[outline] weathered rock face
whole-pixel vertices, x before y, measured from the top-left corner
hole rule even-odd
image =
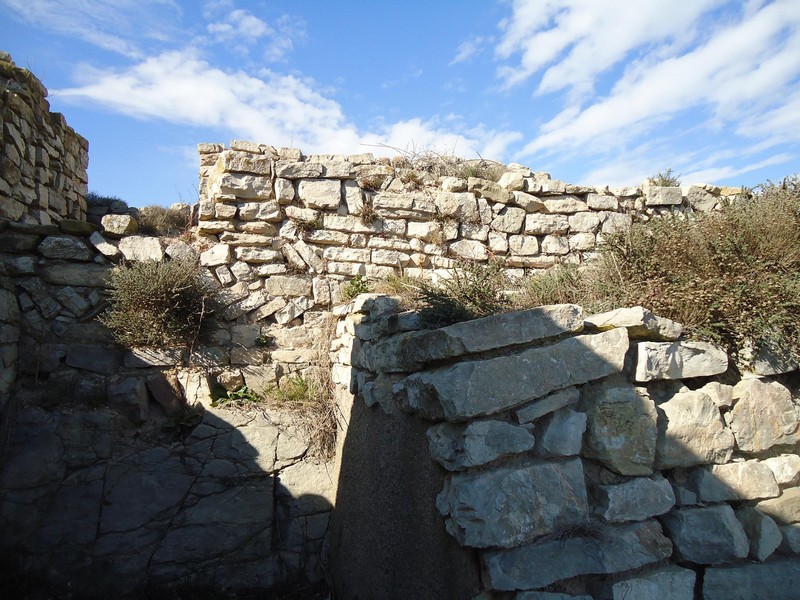
[[[734,396],[737,400],[731,413],[730,423],[738,448],[744,452],[760,452],[779,444],[792,444],[800,441],[800,415],[792,400],[790,391],[778,382],[766,382],[760,379],[745,379],[734,388]]]
[[[534,463],[518,467],[505,467],[485,472],[455,474],[448,479],[442,492],[437,498],[437,507],[445,519],[447,530],[463,545],[478,547],[511,547],[550,533],[582,523],[588,519],[588,505],[580,460],[573,459],[562,462]],[[538,488],[552,490],[545,497],[537,492]]]
[[[689,488],[695,493],[698,503],[708,503],[735,500],[753,500],[771,498],[780,495],[780,490],[771,471],[767,465],[756,461],[745,461],[694,469],[689,478]]]
[[[395,386],[396,390],[404,395],[403,406],[430,418],[444,417],[450,420],[461,420],[479,415],[492,414],[515,406],[553,391],[600,378],[621,371],[628,344],[627,333],[620,328],[609,332],[588,336],[580,336],[559,342],[548,348],[534,348],[515,355],[479,361],[463,362],[453,366],[420,373],[408,377]],[[508,381],[510,385],[498,393],[496,381]],[[580,369],[572,366],[580,363]]]
[[[501,421],[487,420],[485,421],[474,421],[466,425],[443,423],[430,428],[428,434],[432,458],[448,470],[455,471],[485,464],[504,456],[521,453],[531,449],[535,442],[535,437],[525,428]]]
[[[648,475],[652,473],[656,449],[656,407],[643,388],[604,386],[585,388],[583,393],[588,423],[583,452],[585,456],[598,460],[611,470],[624,475]]]
[[[780,524],[788,524],[800,522],[800,488],[795,487],[785,490],[779,497],[760,501],[754,507]]]
[[[658,405],[658,440],[655,463],[657,468],[665,469],[711,463],[724,463],[731,459],[734,443],[733,434],[725,425],[716,405],[710,397],[701,392],[686,392],[676,394],[668,401]]]
[[[675,551],[681,560],[701,564],[716,565],[747,557],[749,550],[749,540],[730,506],[726,505],[706,507],[677,509],[660,518],[665,529],[675,545]]]
[[[637,346],[637,362],[635,376],[635,381],[642,382],[663,379],[675,379],[716,375],[725,372],[728,366],[728,358],[725,351],[710,344],[702,342],[639,342]]]
[[[766,598],[773,600],[791,600],[797,597],[797,582],[800,575],[800,560],[794,559],[785,559],[765,564],[747,564],[707,569],[703,580],[703,599],[708,600],[729,600],[733,598],[745,598],[749,599]]]
[[[750,541],[749,558],[762,562],[768,558],[779,546],[782,540],[782,535],[775,521],[754,508],[745,506],[735,511],[736,516],[742,525]]]
[[[639,477],[626,482],[614,485],[598,485],[592,491],[595,502],[595,511],[607,521],[612,522],[640,521],[666,513],[675,505],[675,496],[668,480],[659,476],[651,478]]]
[[[694,600],[694,588],[696,576],[693,570],[677,567],[668,567],[615,583],[611,587],[612,596],[613,600],[623,600],[636,598],[638,600]]]
[[[608,527],[582,534],[578,533],[558,540],[538,542],[508,550],[488,551],[483,555],[487,582],[494,590],[515,590],[540,588],[559,580],[585,574],[611,573],[633,569],[665,559],[672,554],[672,543],[663,535],[657,522],[646,521],[641,523],[614,528]],[[535,564],[538,568],[530,569]]]

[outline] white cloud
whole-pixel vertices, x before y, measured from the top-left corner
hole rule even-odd
[[[12,10],[17,17],[30,23],[57,33],[77,38],[103,49],[134,58],[140,58],[143,54],[140,44],[148,39],[162,42],[172,38],[175,31],[174,20],[180,15],[181,9],[174,0],[98,0],[94,1],[80,0],[0,0],[0,5]]]
[[[520,134],[475,128],[463,135],[457,132],[466,129],[458,120],[433,118],[428,120],[413,118],[379,126],[370,132],[361,132],[344,114],[340,105],[319,92],[314,81],[265,69],[256,77],[243,71],[224,71],[210,64],[194,49],[161,53],[126,69],[99,69],[83,66],[78,73],[79,86],[57,91],[60,100],[76,103],[92,103],[121,114],[141,119],[157,119],[174,123],[217,128],[236,138],[253,140],[264,143],[298,147],[309,153],[352,153],[365,151],[365,145],[388,146],[405,149],[429,149],[464,156],[503,149]]]
[[[274,21],[274,27],[264,20],[244,9],[232,9],[222,18],[217,18],[207,25],[207,31],[212,37],[213,42],[231,47],[237,53],[247,56],[253,48],[259,48],[267,61],[276,62],[284,60],[287,54],[293,50],[296,42],[306,39],[306,24],[303,19],[289,15],[282,15]],[[223,4],[208,4],[204,14],[208,20],[214,19],[221,9],[229,9],[233,6],[230,1]]]
[[[236,9],[229,13],[223,22],[218,22],[210,23],[207,27],[208,32],[212,34],[217,42],[239,41],[252,43],[267,35],[274,35],[275,31],[264,21],[253,15],[247,11],[242,9]]]
[[[448,64],[452,65],[467,61],[480,52],[487,43],[488,39],[482,36],[478,36],[476,37],[465,41],[460,44],[457,50],[456,55]]]

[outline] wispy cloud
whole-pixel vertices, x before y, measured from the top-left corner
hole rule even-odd
[[[232,3],[226,1],[224,4],[206,5],[206,16],[211,22],[206,26],[213,42],[227,45],[240,54],[247,55],[254,49],[258,49],[267,61],[276,62],[284,60],[287,54],[293,50],[296,42],[304,40],[307,34],[305,21],[298,17],[283,15],[276,19],[274,27],[264,20],[244,9],[232,9],[220,18],[214,19],[214,15],[222,8],[227,9],[232,8]]]
[[[466,40],[459,45],[457,49],[456,56],[450,61],[449,65],[452,65],[468,61],[483,50],[486,45],[491,42],[489,39],[483,36],[477,36],[471,39]]]
[[[174,24],[181,11],[175,0],[98,0],[94,1],[80,0],[0,0],[0,5],[8,9],[18,18],[56,33],[80,39],[103,49],[133,58],[141,58],[144,54],[141,44],[149,40],[163,42],[171,38],[175,30]]]

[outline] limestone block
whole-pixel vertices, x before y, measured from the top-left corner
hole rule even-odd
[[[312,296],[312,283],[310,277],[296,276],[286,276],[277,275],[265,279],[265,289],[268,294],[272,296]]]
[[[200,220],[197,225],[197,233],[201,235],[215,235],[225,231],[232,231],[236,228],[233,223],[229,221],[220,221]]]
[[[107,397],[110,405],[120,408],[134,423],[143,423],[149,415],[149,398],[144,378],[138,377],[132,377],[114,376],[107,382]]]
[[[405,253],[392,250],[373,250],[370,256],[370,260],[373,264],[390,266],[394,267],[410,265],[411,259],[409,255]]]
[[[267,176],[271,174],[271,161],[269,156],[260,153],[256,154],[246,151],[231,150],[224,151],[219,154],[215,168],[218,172],[229,171],[254,174]]]
[[[371,253],[370,249],[349,248],[329,247],[324,250],[323,254],[323,258],[329,261],[361,263],[367,263],[370,261]]]
[[[494,219],[490,225],[493,230],[511,234],[519,234],[524,225],[526,217],[525,209],[509,206],[502,209]]]
[[[416,238],[426,242],[432,241],[435,237],[441,233],[441,224],[434,221],[430,222],[419,222],[411,221],[407,223],[406,235],[410,238]]]
[[[132,235],[138,233],[138,223],[134,218],[126,214],[108,214],[102,217],[101,222],[105,234],[111,237],[120,238],[124,236]]]
[[[800,522],[800,488],[795,487],[784,490],[780,497],[760,501],[754,505],[758,510],[774,519],[778,524],[783,525]]]
[[[221,220],[230,220],[234,219],[237,213],[237,207],[232,204],[226,204],[222,202],[217,202],[214,206],[214,215],[216,219]]]
[[[277,164],[276,173],[277,177],[287,179],[318,178],[322,176],[324,170],[323,165],[317,162],[291,162],[283,163],[282,161]]]
[[[296,194],[293,182],[288,179],[283,179],[279,178],[275,180],[274,185],[275,198],[279,204],[284,205],[291,203],[295,198]]]
[[[92,303],[81,295],[75,289],[70,286],[66,286],[56,290],[55,296],[60,304],[76,317],[81,317],[92,308]]]
[[[259,290],[250,294],[249,291],[242,300],[230,304],[222,313],[222,317],[227,320],[233,320],[242,316],[264,305],[267,301],[267,297],[263,290]]]
[[[341,231],[349,233],[379,233],[382,229],[378,221],[369,224],[365,224],[357,217],[352,216],[330,215],[325,214],[323,218],[323,224],[324,228],[336,231]]]
[[[556,235],[546,235],[542,241],[541,246],[542,253],[553,255],[564,255],[569,253],[569,240],[566,236]]]
[[[670,556],[672,552],[672,542],[662,534],[660,525],[653,520],[616,527],[607,526],[583,533],[575,533],[556,540],[536,542],[508,550],[489,550],[482,555],[485,576],[484,583],[490,590],[512,590],[541,588],[557,581],[581,575],[618,573],[658,562]]]
[[[284,325],[303,314],[306,311],[313,307],[314,301],[306,296],[301,296],[290,301],[282,308],[275,312],[275,318],[278,324]]]
[[[795,600],[798,596],[797,582],[800,578],[800,559],[781,559],[764,564],[752,563],[706,569],[703,581],[702,597],[706,600],[731,600],[735,599],[752,600]]]
[[[52,264],[41,267],[39,271],[41,278],[48,283],[58,285],[68,285],[80,287],[106,288],[106,279],[110,269],[105,265],[86,263],[63,263],[61,264]]]
[[[544,202],[535,196],[521,191],[512,191],[513,199],[513,203],[522,208],[528,213],[544,212],[546,209]]]
[[[675,557],[679,560],[700,564],[713,565],[730,562],[747,557],[749,550],[749,541],[731,506],[725,505],[676,509],[661,518],[661,522],[675,546]]]
[[[349,242],[350,237],[347,233],[343,233],[338,231],[314,230],[304,235],[305,241],[321,245],[326,245],[347,246]]]
[[[558,233],[566,233],[569,229],[569,223],[567,215],[559,215],[534,213],[526,216],[524,233],[534,235],[542,235]]]
[[[671,343],[663,342],[641,342],[637,344],[637,360],[634,381],[643,382],[659,379],[678,379],[716,375],[725,372],[728,367],[728,356],[724,350],[706,342],[697,342],[680,341]]]
[[[490,232],[490,226],[484,224],[463,222],[458,227],[461,236],[469,240],[474,240],[482,242],[486,242],[488,240],[488,236]],[[452,237],[454,239],[459,236],[456,235]]]
[[[669,401],[658,404],[658,439],[656,451],[656,468],[666,469],[712,463],[724,463],[729,461],[733,451],[734,441],[733,435],[724,423],[718,409],[712,399],[700,391],[676,393]]]
[[[335,502],[336,490],[336,483],[335,475],[327,463],[314,463],[310,461],[302,461],[280,471],[277,478],[283,492],[292,499],[293,511],[295,515],[310,515],[330,510]]]
[[[336,262],[329,262],[327,265],[327,273],[335,275],[342,275],[352,277],[359,275],[363,276],[367,274],[366,266],[362,263]]]
[[[462,258],[481,261],[488,259],[488,252],[486,246],[479,241],[463,239],[450,245],[450,250],[456,255]]]
[[[492,231],[491,233],[490,231],[488,237],[489,251],[495,254],[505,254],[509,248],[509,243],[506,235]]]
[[[336,210],[342,198],[341,183],[339,180],[323,179],[301,179],[297,188],[297,195],[307,208],[327,210]]]
[[[93,251],[86,245],[82,239],[72,236],[48,236],[39,244],[38,249],[39,253],[48,258],[76,261],[89,261],[93,259],[95,255]]]
[[[369,369],[374,372],[408,372],[418,370],[428,363],[445,359],[539,340],[581,330],[583,322],[582,309],[576,305],[564,304],[547,306],[504,314],[494,315],[433,330],[401,334],[369,346]]]
[[[588,211],[589,207],[585,202],[579,199],[575,195],[566,194],[546,197],[544,203],[548,213],[567,214]]]
[[[507,204],[513,199],[513,195],[511,191],[494,182],[479,178],[469,177],[467,183],[467,187],[468,191],[472,192],[479,198],[483,198],[490,201],[502,204]]]
[[[600,225],[600,219],[597,214],[590,212],[577,212],[579,213],[571,214],[568,218],[569,227],[571,233],[595,233],[598,229]]]
[[[673,187],[653,186],[643,186],[643,192],[645,196],[645,205],[649,207],[652,206],[665,206],[680,205],[682,202],[682,192],[680,187]]]
[[[437,509],[445,518],[446,529],[462,545],[481,548],[496,547],[510,548],[550,533],[576,526],[588,519],[588,503],[580,458],[567,461],[536,463],[477,472],[455,473],[448,478],[436,501]],[[547,494],[539,493],[544,489],[549,490]]]
[[[592,251],[596,246],[596,236],[592,233],[579,233],[569,237],[568,240],[569,248],[570,252],[581,251]]]
[[[733,386],[716,382],[709,382],[697,391],[702,392],[709,396],[719,408],[730,408],[733,403]]]
[[[599,213],[601,220],[601,232],[604,234],[610,234],[623,232],[630,228],[632,221],[632,215],[613,212],[603,212]]]
[[[121,349],[89,344],[72,344],[67,348],[66,365],[76,368],[103,374],[110,374],[116,372],[122,364],[122,353]]]
[[[441,217],[445,219],[452,219],[462,222],[474,222],[479,219],[478,205],[475,196],[470,192],[463,192],[459,193],[455,190],[445,191],[436,191],[434,198],[435,204]],[[464,190],[467,183],[463,180],[456,180],[464,183]]]
[[[627,386],[600,385],[585,388],[583,392],[583,403],[586,407],[587,419],[587,429],[584,441],[584,456],[598,460],[611,470],[624,475],[648,475],[652,473],[656,449],[657,428],[656,423],[656,407],[644,389]],[[616,329],[602,335],[625,332],[621,329]]]
[[[350,180],[343,181],[343,192],[345,203],[347,207],[347,211],[349,215],[361,215],[365,204],[364,199],[364,193],[356,181]]]
[[[467,189],[467,182],[465,179],[454,177],[444,177],[441,181],[441,187],[443,191],[450,192],[465,192]]]
[[[226,244],[216,244],[209,249],[201,253],[199,258],[201,266],[212,267],[229,264],[231,257],[230,246]]]
[[[539,254],[539,245],[536,237],[529,235],[511,235],[508,239],[508,244],[509,250],[512,254],[520,256],[533,256]]]
[[[611,596],[613,600],[694,600],[694,590],[696,575],[694,571],[676,566],[670,566],[611,584]]]
[[[665,318],[658,317],[648,310],[640,306],[628,308],[622,308],[589,316],[585,320],[587,327],[601,331],[616,327],[625,327],[631,339],[643,339],[659,341],[673,341],[679,338],[683,331],[683,325]]]
[[[257,247],[272,246],[275,244],[274,235],[266,235],[258,233],[245,233],[223,232],[218,237],[220,242],[234,247],[239,246],[253,246]]]
[[[497,182],[498,186],[514,191],[521,191],[524,186],[524,177],[522,173],[514,171],[506,171]]]
[[[271,263],[276,262],[280,263],[283,259],[283,255],[280,251],[269,248],[255,247],[236,247],[234,253],[237,260],[252,264]]]
[[[752,500],[772,498],[780,495],[780,490],[771,471],[768,466],[755,460],[716,465],[693,470],[689,476],[688,485],[690,490],[694,492],[699,503],[710,503],[734,500]]]
[[[619,200],[613,195],[608,195],[592,193],[587,194],[586,202],[589,209],[598,210],[617,211],[619,208]]]
[[[612,485],[598,485],[593,490],[593,496],[596,500],[594,511],[607,521],[612,522],[640,521],[669,512],[675,506],[676,500],[675,495],[669,481],[658,475],[651,478],[643,477],[638,477],[623,483]]]
[[[424,194],[418,193],[405,193],[401,194],[386,192],[378,192],[372,199],[372,204],[377,214],[383,217],[399,219],[410,219],[426,221],[431,219],[436,213],[436,204]]]
[[[59,229],[63,234],[72,235],[83,237],[87,237],[93,233],[98,231],[98,226],[90,222],[75,220],[77,219],[63,219],[58,223]]]
[[[537,424],[535,451],[537,455],[546,457],[571,456],[579,454],[581,450],[583,437],[587,424],[587,417],[585,413],[574,411],[568,407],[555,411]]]
[[[743,380],[734,387],[733,396],[735,403],[729,415],[731,428],[739,449],[745,452],[761,452],[779,444],[793,444],[800,441],[800,418],[797,408],[793,402],[791,392],[779,382],[754,378]]]
[[[555,391],[620,372],[628,345],[627,334],[623,329],[591,336],[583,335],[558,342],[550,346],[530,349],[514,355],[462,363],[410,375],[394,387],[401,394],[404,408],[430,418],[445,418],[452,421],[500,412]],[[506,381],[509,385],[498,388],[497,381]]]
[[[694,209],[703,212],[708,212],[716,208],[719,203],[719,197],[710,193],[700,186],[690,186],[686,195],[688,204]]]
[[[527,423],[535,421],[541,417],[552,413],[578,401],[580,394],[576,387],[569,387],[552,393],[542,398],[537,399],[517,410],[515,414],[519,423]]]
[[[223,286],[227,286],[233,283],[235,279],[233,275],[227,265],[222,265],[214,268],[214,273],[219,281]]]
[[[498,420],[473,421],[466,425],[442,423],[428,429],[427,435],[432,458],[446,469],[452,471],[459,471],[472,467],[486,464],[504,456],[526,452],[532,448],[535,441],[534,437],[526,428]]]
[[[772,472],[777,483],[781,486],[796,486],[800,481],[800,456],[793,454],[782,454],[782,455],[766,459],[762,461]]]
[[[162,246],[159,238],[155,237],[136,236],[123,238],[120,242],[118,248],[126,260],[133,261],[159,261],[163,260],[164,254]]]
[[[748,506],[744,506],[735,511],[735,515],[741,524],[749,540],[750,546],[748,558],[762,562],[774,553],[782,541],[781,531],[773,520],[756,509]]]
[[[266,201],[262,202],[246,202],[238,205],[238,213],[241,220],[249,221],[256,220],[270,222],[280,222],[282,218],[280,207],[277,201]]]
[[[210,187],[213,196],[226,195],[231,195],[238,198],[247,199],[257,198],[267,200],[274,198],[270,176],[237,174],[225,172],[221,174],[212,182]]]
[[[312,273],[322,273],[325,269],[324,261],[320,258],[312,247],[302,240],[297,240],[292,246],[297,253]]]

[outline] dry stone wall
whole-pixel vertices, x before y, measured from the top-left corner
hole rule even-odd
[[[681,340],[682,326],[637,307],[587,317],[576,305],[558,305],[480,319],[434,330],[421,330],[418,316],[393,310],[390,298],[361,295],[349,308],[339,331],[353,340],[349,365],[341,364],[340,379],[349,379],[359,402],[390,415],[411,414],[428,421],[429,457],[449,473],[435,503],[447,530],[463,547],[478,550],[482,567],[483,599],[539,598],[707,600],[796,597],[795,577],[800,569],[800,504],[800,407],[786,378],[739,374],[729,367],[727,354],[711,344]]]
[[[68,126],[62,114],[50,112],[46,88],[30,71],[16,66],[7,53],[0,52],[0,138],[2,145],[0,156],[0,218],[26,223],[49,224],[65,219],[86,220],[88,142]]]

